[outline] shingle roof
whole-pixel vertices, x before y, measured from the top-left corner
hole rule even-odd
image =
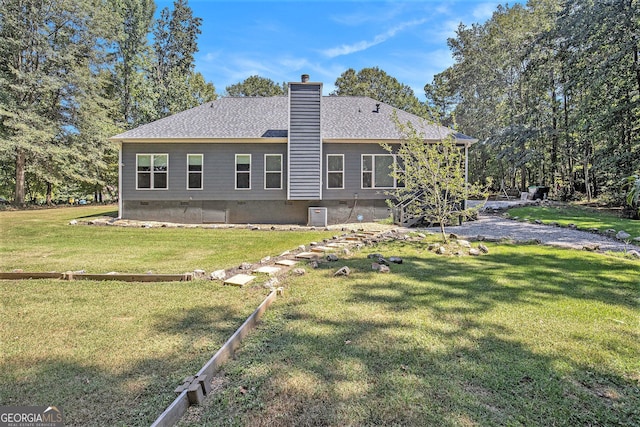
[[[122,133],[110,139],[118,141],[125,140],[129,141],[155,139],[235,139],[286,138],[288,126],[288,97],[284,96],[274,97],[225,97],[173,115]],[[394,111],[402,124],[410,121],[428,139],[437,140],[453,133],[460,142],[475,142],[476,140],[445,127],[425,124],[419,117],[366,97],[323,96],[322,101],[322,139],[387,140],[398,140],[402,137],[391,118]],[[381,105],[376,113],[376,104]]]

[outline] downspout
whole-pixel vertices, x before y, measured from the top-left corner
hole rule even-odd
[[[467,192],[468,184],[468,150],[469,144],[465,142],[464,148],[465,156],[465,179],[464,177],[465,185],[465,192]],[[467,204],[468,194],[466,194],[465,197],[464,204],[464,208],[462,209],[466,210],[467,208]]]
[[[118,219],[123,219],[123,196],[122,189],[123,171],[122,154],[123,148],[122,141],[119,141],[119,146],[118,171],[119,169],[118,178]]]

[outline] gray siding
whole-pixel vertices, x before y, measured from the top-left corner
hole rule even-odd
[[[293,200],[318,200],[322,198],[322,168],[321,113],[322,84],[298,84],[292,83],[289,88],[290,92],[289,97],[290,102],[289,121],[289,154],[288,199]]]
[[[286,143],[263,144],[211,143],[122,143],[122,196],[124,200],[226,200],[286,200]],[[158,189],[154,190],[144,189],[136,190],[136,154],[168,154],[169,171],[168,178],[168,189]],[[264,154],[281,154],[283,159],[283,170],[282,189],[264,189]],[[204,154],[203,175],[203,190],[187,190],[187,154]],[[251,189],[235,190],[235,154],[251,154]]]
[[[325,157],[325,164],[327,154],[343,154],[345,170],[344,173],[344,189],[330,189],[326,188],[326,179],[323,179],[325,187],[323,191],[323,200],[350,200],[355,199],[356,193],[359,200],[368,199],[382,200],[390,198],[383,189],[363,189],[361,183],[361,158],[362,154],[389,154],[380,145],[375,143],[369,144],[362,143],[356,144],[330,143],[325,143],[323,147],[323,154]],[[323,171],[326,177],[326,165]]]

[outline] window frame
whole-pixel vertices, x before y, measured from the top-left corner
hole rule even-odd
[[[264,189],[269,191],[270,190],[283,190],[283,154],[264,154]],[[267,158],[269,157],[278,157],[280,160],[280,169],[277,171],[271,171],[267,170],[267,163],[268,165]],[[267,176],[269,174],[279,174],[279,187],[267,187],[267,181],[268,183]]]
[[[252,155],[247,153],[248,154],[235,154],[235,163],[234,190],[251,190],[251,175]],[[249,160],[249,167],[248,171],[239,171],[238,168],[239,163],[238,162],[239,157],[243,157],[247,156]],[[248,187],[238,187],[238,180],[239,174],[248,174]]]
[[[136,153],[136,166],[135,170],[136,176],[136,190],[169,190],[169,153]],[[156,158],[162,156],[166,157],[166,171],[155,171],[154,168]],[[143,156],[149,156],[150,162],[149,171],[139,171],[139,159]],[[149,187],[140,187],[139,183],[140,173],[149,174]],[[160,175],[162,174],[166,175],[166,186],[162,187],[156,187],[155,183],[156,179],[155,180],[156,175]]]
[[[396,156],[395,154],[361,154],[361,189],[365,190],[369,189],[373,190],[380,189],[380,190],[387,189],[393,189],[398,188],[398,183],[396,177],[390,174],[397,172],[397,168],[398,166]],[[389,177],[393,180],[393,184],[391,187],[387,186],[377,186],[375,178],[376,174],[376,157],[391,157],[392,159],[393,171],[389,170]],[[365,157],[372,157],[371,166],[371,171],[365,171],[364,169]],[[365,181],[365,173],[371,174],[371,186],[364,186]]]
[[[327,154],[326,159],[326,188],[328,189],[335,190],[344,189],[345,179],[345,154]],[[341,170],[330,170],[329,167],[330,163],[329,158],[332,157],[340,157],[342,161],[341,162],[341,166],[342,166]],[[336,187],[330,185],[330,180],[329,178],[330,174],[341,174],[341,185]]]
[[[192,153],[188,153],[186,159],[187,163],[186,180],[186,188],[188,191],[195,190],[203,190],[204,186],[204,154]],[[200,157],[200,161],[201,171],[191,171],[190,168],[190,161],[189,163],[191,157]],[[190,178],[192,174],[200,174],[200,187],[190,187]]]

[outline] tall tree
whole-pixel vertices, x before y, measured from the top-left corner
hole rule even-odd
[[[204,78],[194,71],[194,55],[198,51],[197,38],[201,31],[202,19],[193,15],[193,11],[188,5],[187,0],[174,0],[173,9],[164,8],[155,24],[153,31],[154,40],[153,47],[155,55],[153,77],[157,94],[156,110],[157,118],[163,117],[198,105],[203,101],[215,99],[215,89],[212,83],[205,83]]]
[[[396,79],[377,67],[371,68],[364,68],[358,72],[353,69],[349,69],[341,74],[337,79],[335,83],[336,89],[332,94],[340,96],[367,96],[395,107],[402,110],[427,118],[431,116],[428,106],[420,102],[410,87],[401,83]]]
[[[228,96],[241,97],[264,97],[286,95],[287,87],[285,84],[279,85],[272,80],[267,78],[261,77],[257,75],[253,75],[239,83],[225,87]]]
[[[26,186],[26,175],[30,174],[49,188],[67,176],[67,169],[58,166],[78,153],[75,146],[70,142],[70,136],[78,132],[75,111],[84,96],[94,91],[94,77],[105,61],[103,42],[109,38],[109,21],[101,3],[95,4],[90,1],[56,0],[3,0],[0,10],[0,74],[0,90],[3,100],[0,116],[0,149],[3,158],[11,158],[15,175],[15,187],[14,202],[19,205],[25,204]]]
[[[156,97],[151,87],[152,80],[149,74],[151,67],[151,50],[148,39],[153,23],[153,17],[156,7],[153,0],[112,0],[112,8],[118,19],[116,29],[115,47],[117,58],[114,77],[117,91],[116,96],[120,99],[122,120],[125,127],[130,128],[145,122],[149,114],[149,109],[155,106]]]

